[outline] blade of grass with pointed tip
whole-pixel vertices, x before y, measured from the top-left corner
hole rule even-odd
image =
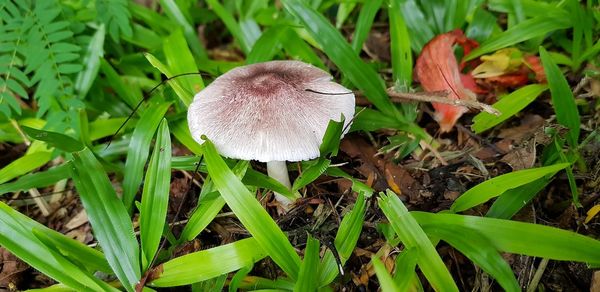
[[[271,190],[279,193],[291,199],[296,199],[299,197],[288,188],[276,180],[262,173],[252,169],[247,169],[246,173],[242,179],[242,182],[246,185],[254,186]]]
[[[6,249],[25,262],[46,275],[72,288],[82,291],[90,289],[102,291],[99,281],[89,274],[85,272],[71,262],[53,249],[48,247],[36,237],[32,231],[33,227],[37,226],[41,228],[45,227],[13,209],[4,203],[0,201],[0,244]]]
[[[180,142],[196,155],[200,155],[202,154],[201,150],[201,146],[193,139],[189,130],[187,119],[183,119],[181,120],[172,122],[169,124],[172,133],[179,142]]]
[[[141,277],[139,258],[139,248],[127,210],[119,199],[102,166],[96,159],[91,151],[87,148],[79,152],[73,153],[73,165],[71,173],[82,202],[87,214],[95,236],[103,250],[110,265],[121,282],[128,291],[133,291],[134,287]]]
[[[149,154],[151,141],[161,120],[169,108],[170,103],[154,103],[147,108],[139,120],[132,135],[127,155],[127,159],[125,164],[123,184],[123,205],[129,210],[131,210],[133,202],[143,178],[143,171]]]
[[[315,163],[303,171],[301,175],[294,181],[292,188],[292,192],[295,192],[314,181],[316,179],[322,174],[324,173],[329,166],[331,162],[330,160],[323,158],[319,158]]]
[[[410,213],[424,229],[433,228],[455,230],[460,227],[469,228],[488,238],[495,248],[499,251],[545,258],[557,260],[587,262],[593,264],[600,264],[600,241],[572,232],[552,227],[535,224],[500,219],[452,214],[437,214],[414,211]]]
[[[340,225],[334,241],[334,245],[338,253],[342,265],[349,259],[355,247],[362,230],[366,208],[366,204],[365,193],[359,192],[359,194],[352,210],[344,216]],[[340,269],[333,253],[331,250],[327,250],[323,258],[319,267],[319,287],[323,287],[329,285],[335,278],[338,274]]]
[[[477,185],[461,195],[453,204],[449,209],[454,213],[463,211],[472,208],[500,195],[508,190],[516,188],[548,176],[552,176],[559,171],[569,166],[569,163],[563,163],[539,168],[527,169],[509,173],[493,178]]]
[[[184,104],[188,105],[191,103],[194,92],[188,90],[183,84],[179,82],[178,78],[169,80],[169,86],[171,86],[177,95]],[[176,75],[176,74],[172,72],[170,68],[150,53],[145,53],[144,55],[150,64],[153,66],[166,76],[170,78]]]
[[[196,252],[179,257],[166,262],[154,269],[154,278],[149,285],[160,287],[168,287],[186,285],[210,279],[242,268],[253,264],[267,255],[255,238],[247,238],[232,243],[201,251]]]
[[[163,49],[169,68],[169,72],[175,75],[187,73],[195,73],[199,72],[191,52],[181,30],[177,30],[165,39],[163,45]],[[184,96],[178,95],[182,102],[187,106],[192,102],[194,94],[200,91],[204,88],[204,84],[201,75],[197,74],[184,76],[177,77],[177,82],[185,89],[188,94]]]
[[[441,238],[449,244],[458,250],[496,280],[505,291],[520,291],[520,287],[511,268],[508,264],[492,244],[489,239],[470,229],[456,226],[458,227],[452,230],[439,228],[424,229],[427,234]]]
[[[501,194],[494,202],[488,211],[485,216],[488,217],[502,219],[509,219],[522,209],[527,204],[544,188],[550,183],[551,179],[547,178],[542,178],[529,183],[513,189],[508,190]]]
[[[412,59],[411,42],[410,36],[401,11],[399,10],[403,2],[399,0],[392,0],[388,9],[390,30],[391,46],[392,68],[394,81],[398,83],[405,88],[409,88],[412,82],[412,69],[413,63]]]
[[[304,258],[300,267],[299,275],[294,288],[294,292],[303,292],[316,291],[318,282],[314,281],[318,275],[319,255],[320,248],[319,241],[309,236],[307,240],[306,247],[304,253]]]
[[[169,129],[166,119],[163,118],[157,131],[154,149],[147,168],[141,202],[140,217],[139,216],[141,250],[142,254],[143,272],[147,269],[149,264],[151,263],[159,247],[160,241],[166,221],[167,210],[169,198],[171,171],[171,143]]]
[[[366,1],[360,10],[360,13],[356,25],[354,33],[352,40],[352,49],[358,54],[362,49],[363,44],[367,38],[372,26],[374,19],[382,4],[383,0],[374,0],[370,1]]]
[[[48,151],[40,151],[27,154],[13,161],[9,164],[0,170],[0,184],[4,183],[29,172],[42,166],[49,162],[52,156],[52,153]]]
[[[549,33],[557,30],[569,28],[572,24],[568,18],[558,18],[552,15],[544,15],[529,19],[528,19],[499,34],[492,37],[471,52],[469,55],[465,56],[465,61],[471,60],[484,54],[496,51],[496,50],[514,45],[521,42],[545,35]]]
[[[10,192],[14,192],[28,190],[32,188],[39,188],[49,186],[55,184],[56,182],[69,177],[69,164],[62,164],[64,165],[57,166],[41,172],[26,174],[28,175],[21,176],[15,181],[10,183],[0,184],[0,195],[2,195]]]
[[[571,147],[577,147],[580,133],[581,122],[575,99],[567,80],[546,50],[541,46],[539,50],[542,63],[548,82],[552,99],[553,106],[556,113],[556,118],[559,123],[569,129],[567,140]]]
[[[499,101],[492,105],[492,107],[498,110],[501,114],[498,116],[485,112],[481,112],[473,118],[473,125],[471,126],[475,133],[480,133],[489,129],[501,123],[519,112],[532,102],[543,92],[549,88],[545,85],[539,84],[532,84],[520,88],[517,90],[501,98]]]
[[[400,238],[403,244],[408,248],[416,248],[418,252],[417,264],[433,288],[437,290],[443,289],[449,291],[458,291],[456,284],[432,243],[416,221],[411,215],[396,194],[388,190],[387,194],[381,193],[378,199],[379,205],[381,209]]]
[[[385,90],[384,82],[374,69],[363,62],[350,46],[341,34],[329,22],[325,17],[316,11],[307,4],[298,0],[282,0],[283,4],[289,12],[301,21],[307,31],[319,42],[325,53],[338,67],[353,84],[363,91],[368,99],[381,111],[385,114],[396,118],[402,121],[402,117],[397,109],[390,100]]]
[[[50,131],[36,129],[24,126],[22,126],[23,131],[33,139],[46,142],[50,147],[54,147],[61,150],[68,152],[73,152],[82,150],[84,146],[81,142],[71,137],[64,134]]]
[[[371,260],[382,292],[389,292],[402,291],[397,286],[392,277],[384,265],[379,258],[373,257]]]
[[[256,240],[258,244],[288,276],[297,280],[300,263],[300,259],[285,235],[265,210],[259,203],[254,196],[233,173],[218,154],[215,147],[208,139],[203,145],[207,167],[215,185],[231,209]]]
[[[393,275],[394,281],[398,287],[399,291],[415,291],[411,287],[418,279],[415,269],[417,264],[418,250],[414,248],[408,248],[410,249],[405,249],[398,255],[396,259],[395,274]]]

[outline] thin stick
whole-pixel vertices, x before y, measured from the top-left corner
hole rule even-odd
[[[502,113],[491,106],[477,101],[471,100],[451,99],[447,97],[448,93],[444,91],[440,92],[426,93],[427,92],[417,93],[409,93],[397,92],[392,88],[387,89],[387,94],[391,97],[393,102],[400,102],[403,100],[411,100],[423,102],[434,102],[452,105],[457,106],[462,106],[475,109],[489,113],[498,116]]]
[[[538,266],[538,267],[527,289],[527,292],[535,292],[538,285],[547,266],[549,259],[545,258],[543,258]]]

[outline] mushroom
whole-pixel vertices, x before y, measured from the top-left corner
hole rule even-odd
[[[355,100],[353,92],[332,81],[332,76],[317,67],[298,61],[269,61],[235,68],[217,78],[208,86],[196,95],[188,111],[188,125],[193,138],[201,144],[205,141],[200,138],[204,135],[213,142],[220,154],[230,158],[266,162],[268,175],[291,189],[286,161],[302,161],[316,158],[320,156],[319,148],[330,120],[340,121],[342,114],[346,118],[344,128],[347,130],[355,111]],[[275,193],[275,197],[284,210],[288,210],[292,202],[283,195]]]

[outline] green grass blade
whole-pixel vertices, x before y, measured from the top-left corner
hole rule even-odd
[[[267,29],[256,42],[250,51],[246,59],[246,64],[251,64],[268,61],[272,60],[277,53],[281,51],[282,47],[281,39],[281,35],[290,31],[287,27],[275,25]]]
[[[287,187],[282,184],[276,180],[262,173],[252,169],[247,169],[246,173],[242,179],[242,181],[245,185],[249,185],[268,189],[279,193],[287,197],[295,199],[297,198],[295,194]]]
[[[106,33],[104,24],[100,24],[90,40],[84,57],[83,64],[85,65],[85,69],[78,73],[75,83],[75,89],[78,93],[80,98],[84,99],[92,85],[98,74],[100,66],[100,61],[103,57],[104,53],[104,41]]]
[[[27,190],[33,188],[39,188],[49,186],[55,184],[56,182],[69,177],[69,164],[62,164],[64,165],[57,166],[41,172],[33,173],[21,176],[15,181],[10,183],[7,183],[0,185],[0,195],[2,195],[10,192],[14,192]]]
[[[364,43],[367,38],[372,26],[374,19],[382,4],[383,0],[373,0],[371,1],[366,1],[361,8],[359,16],[356,25],[351,45],[354,52],[358,54],[362,49]]]
[[[292,188],[292,192],[295,192],[314,181],[316,179],[322,174],[324,173],[329,166],[331,162],[330,160],[323,158],[319,158],[315,163],[303,171],[301,175],[294,181]]]
[[[217,152],[212,142],[207,140],[203,145],[207,167],[215,185],[231,209],[242,223],[253,236],[258,244],[288,276],[297,280],[300,263],[300,259],[285,235],[255,198],[229,168]]]
[[[362,230],[366,208],[366,203],[365,194],[361,192],[358,196],[355,204],[352,210],[347,214],[343,218],[335,238],[334,244],[343,264],[349,259],[355,247]],[[339,272],[339,267],[331,250],[327,250],[323,258],[322,263],[319,267],[319,277],[320,287],[328,285],[335,279]]]
[[[498,219],[452,214],[435,214],[423,212],[410,212],[424,229],[442,229],[456,230],[461,227],[474,230],[487,237],[496,249],[500,251],[558,260],[586,262],[593,264],[600,264],[600,241],[569,231],[541,225]]]
[[[403,2],[400,8],[403,14],[408,30],[411,34],[410,36],[412,49],[417,53],[420,53],[424,45],[432,39],[435,35],[431,26],[428,21],[427,17],[423,13],[421,9],[417,3],[413,0],[408,0]]]
[[[84,146],[81,142],[67,135],[55,132],[43,130],[34,129],[26,126],[22,126],[23,131],[33,139],[46,142],[50,147],[54,147],[61,150],[68,152],[73,152],[82,150]]]
[[[545,15],[526,20],[499,34],[494,36],[482,44],[465,57],[465,60],[471,60],[484,54],[490,53],[502,48],[508,47],[527,40],[546,35],[548,33],[558,30],[568,28],[572,25],[568,18],[558,18],[551,15]]]
[[[150,281],[150,285],[161,287],[168,287],[186,285],[210,279],[242,268],[253,264],[266,256],[266,252],[262,249],[260,244],[253,238],[247,238],[236,242],[201,251],[196,252],[182,256],[166,262],[157,267],[154,272],[154,280]]]
[[[319,264],[319,256],[320,246],[319,241],[309,236],[307,242],[304,254],[304,258],[299,271],[298,279],[294,288],[294,292],[307,292],[316,291],[318,282],[315,280],[317,276]]]
[[[287,54],[295,59],[301,60],[308,63],[325,70],[328,70],[321,59],[313,50],[298,34],[295,30],[291,29],[287,29],[286,34],[282,37],[283,48]]]
[[[160,0],[161,6],[164,10],[168,17],[178,24],[179,26],[183,28],[185,37],[192,50],[192,51],[200,63],[204,62],[208,60],[208,56],[206,50],[202,45],[198,37],[197,32],[190,22],[186,19],[183,13],[176,2],[177,1],[171,0]]]
[[[57,252],[43,244],[40,240],[36,238],[32,232],[32,226],[39,226],[39,223],[35,222],[26,216],[14,210],[4,203],[0,202],[0,244],[6,249],[22,260],[46,275],[72,288],[82,291],[90,290],[99,291],[103,290],[96,282],[92,276],[82,270]]]
[[[209,193],[201,197],[198,207],[193,212],[180,237],[182,241],[191,241],[196,237],[209,225],[225,204],[224,199],[216,192]]]
[[[529,183],[513,189],[507,190],[496,199],[488,211],[486,217],[502,219],[509,219],[513,216],[534,198],[541,190],[547,186],[551,179],[547,178],[542,178]]]
[[[472,208],[500,195],[508,190],[516,188],[532,182],[547,176],[551,176],[570,165],[567,163],[562,163],[545,167],[522,170],[505,174],[486,181],[470,189],[459,197],[453,204],[450,209],[453,212],[460,212]]]
[[[140,227],[140,237],[143,267],[143,272],[147,269],[149,264],[151,263],[158,249],[165,224],[169,199],[171,171],[171,143],[168,125],[166,119],[163,119],[157,132],[154,149],[146,173],[143,192],[142,195],[139,221]]]
[[[390,222],[394,230],[398,235],[406,248],[416,248],[418,252],[417,264],[434,289],[438,290],[442,289],[445,291],[459,291],[453,279],[430,240],[413,217],[408,211],[397,195],[388,190],[387,194],[381,193],[378,199],[379,205],[381,209]]]
[[[44,165],[49,162],[52,156],[52,153],[48,151],[39,151],[37,152],[29,153],[13,161],[9,164],[0,170],[0,184],[4,183],[29,172]]]
[[[185,85],[179,82],[178,77],[169,81],[169,84],[173,89],[177,95],[184,104],[189,105],[193,97],[194,93],[185,87]],[[162,73],[169,78],[175,76],[176,74],[172,72],[170,68],[150,53],[144,53],[145,56],[149,63],[157,69]]]
[[[402,118],[397,109],[391,102],[385,90],[385,86],[381,78],[374,69],[363,62],[353,50],[340,33],[329,22],[325,17],[300,0],[282,0],[283,4],[289,12],[301,21],[307,31],[317,40],[327,56],[332,60],[351,82],[364,92],[367,98],[381,111],[385,114],[401,120]]]
[[[197,155],[202,155],[201,147],[192,137],[188,126],[187,119],[183,119],[181,120],[170,123],[170,128],[172,133],[177,140],[186,147],[193,153]]]
[[[372,257],[371,261],[375,270],[376,275],[382,292],[394,292],[398,291],[398,292],[402,291],[398,287],[384,265],[378,257]]]
[[[489,129],[497,125],[518,113],[537,98],[539,95],[547,89],[547,85],[536,84],[532,84],[520,88],[517,90],[501,98],[499,101],[491,106],[502,113],[498,116],[485,112],[481,112],[473,118],[473,123],[472,128],[476,133],[480,133]]]
[[[569,129],[567,140],[571,147],[577,147],[580,131],[581,122],[578,110],[576,105],[574,96],[565,77],[561,72],[559,68],[554,62],[546,50],[542,47],[539,48],[541,61],[547,78],[551,94],[554,109],[555,109],[557,121],[562,125]]]
[[[175,75],[186,73],[194,73],[199,71],[184,36],[181,30],[176,30],[164,40],[163,49],[169,68],[169,72]],[[191,103],[195,94],[204,88],[204,84],[201,76],[198,74],[178,77],[176,80],[186,91],[187,95],[184,96],[177,94],[183,103],[188,107]],[[173,82],[173,80],[168,82]]]
[[[463,254],[495,279],[505,291],[520,291],[520,287],[511,268],[508,264],[492,244],[489,239],[472,230],[467,228],[445,229],[433,229],[425,229],[426,233],[441,238]]]
[[[133,291],[136,284],[140,280],[139,248],[127,210],[117,196],[102,166],[96,159],[91,151],[87,148],[82,151],[73,153],[74,158],[71,173],[82,202],[87,214],[95,236],[103,250],[110,265],[121,282],[128,291]]]
[[[415,269],[417,264],[418,250],[413,248],[405,249],[397,256],[395,269],[394,280],[399,291],[414,291],[413,286],[418,279]]]
[[[391,55],[392,59],[392,67],[393,77],[395,81],[405,88],[409,88],[412,83],[412,69],[413,64],[411,46],[411,39],[401,11],[400,8],[402,4],[400,0],[392,0],[388,9],[388,12],[390,20]]]
[[[150,149],[150,143],[159,124],[169,107],[171,103],[156,103],[148,107],[138,122],[136,127],[132,135],[127,155],[127,159],[125,164],[123,186],[123,204],[130,211],[135,197],[142,180],[144,167],[148,158]]]
[[[242,29],[235,19],[233,15],[223,7],[224,6],[218,2],[220,1],[212,0],[205,0],[208,4],[224,23],[227,29],[238,43],[242,51],[247,55],[251,50],[253,44],[246,34],[242,30]]]

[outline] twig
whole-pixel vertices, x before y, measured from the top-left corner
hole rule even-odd
[[[46,217],[50,215],[50,207],[47,202],[43,199],[38,190],[34,188],[28,190],[33,199],[36,204],[40,210],[43,216]]]
[[[538,266],[538,267],[529,285],[528,284],[527,292],[532,292],[536,291],[536,289],[547,266],[549,259],[545,258],[543,258]]]
[[[411,93],[397,92],[392,88],[388,88],[387,93],[392,99],[392,101],[396,102],[400,102],[403,100],[411,100],[423,102],[433,102],[447,104],[457,106],[462,106],[475,109],[489,113],[498,116],[502,113],[501,112],[489,105],[473,100],[451,99],[447,97],[448,93],[444,91],[440,92],[426,93],[427,92],[415,93]]]
[[[29,146],[31,143],[26,134],[24,133],[19,125],[16,120],[12,119],[10,119],[10,122],[11,124],[16,130],[19,135],[23,140],[26,146]]]

